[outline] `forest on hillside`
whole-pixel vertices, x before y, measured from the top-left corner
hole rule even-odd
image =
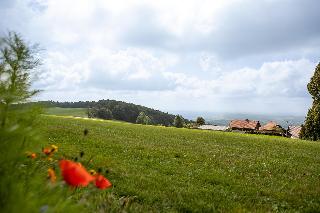
[[[175,115],[164,112],[143,106],[131,103],[127,103],[122,101],[111,100],[107,99],[108,100],[90,101],[66,102],[44,101],[37,102],[46,107],[50,107],[73,108],[87,108],[88,117],[95,118],[107,119],[111,119],[129,122],[134,123],[141,123],[157,125],[172,126],[174,123]],[[188,123],[189,121],[183,117],[184,123]]]

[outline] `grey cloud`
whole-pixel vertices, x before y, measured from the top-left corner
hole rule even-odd
[[[295,0],[284,0],[282,1],[251,1],[247,1],[235,5],[226,12],[220,19],[220,26],[218,32],[213,32],[210,38],[206,38],[203,45],[210,46],[220,54],[226,57],[239,56],[280,51],[299,49],[314,45],[320,46],[320,28],[318,27],[320,23],[320,13],[317,11],[320,6],[320,2],[316,0],[307,0],[303,1]]]
[[[7,9],[11,8],[15,5],[16,1],[17,0],[1,0],[0,3],[0,8],[5,9],[3,8]]]
[[[170,46],[170,43],[176,39],[172,34],[159,24],[157,20],[155,15],[155,11],[149,7],[140,7],[128,14],[128,17],[120,33],[120,40],[126,44],[137,46],[154,47],[161,47]]]
[[[35,1],[30,1],[28,4],[28,6],[32,8],[34,10],[40,12],[42,12],[47,9],[47,5],[46,3],[42,1],[38,1],[34,0]]]
[[[222,58],[227,59],[253,55],[258,54],[264,54],[289,51],[301,51],[310,48],[320,47],[320,14],[317,9],[320,8],[320,2],[316,0],[291,0],[273,1],[267,0],[263,1],[245,0],[228,7],[215,18],[218,23],[217,28],[209,33],[205,34],[191,30],[186,30],[182,36],[177,36],[172,34],[157,22],[156,15],[150,8],[142,8],[129,15],[133,17],[128,22],[128,26],[124,30],[124,35],[120,39],[128,45],[137,46],[145,46],[158,49],[165,49],[178,52],[193,51],[207,51],[214,52]]]

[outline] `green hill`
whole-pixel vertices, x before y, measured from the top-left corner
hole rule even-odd
[[[111,190],[94,193],[87,196],[85,190],[76,191],[75,197],[80,203],[87,202],[86,211],[94,212],[105,211],[118,211],[122,209],[135,212],[170,212],[259,211],[318,211],[320,207],[320,189],[319,185],[320,171],[320,143],[289,139],[277,137],[218,132],[140,125],[121,122],[96,120],[54,116],[41,116],[39,126],[49,142],[59,146],[59,153],[73,156],[84,150],[84,160],[92,158],[92,167],[100,167],[108,171],[107,178],[111,180],[114,186]],[[82,133],[85,128],[90,132],[84,137]]]
[[[85,108],[68,108],[54,107],[50,107],[48,108],[44,108],[44,113],[50,115],[57,115],[66,116],[83,117],[88,117],[87,113],[87,109]]]
[[[131,103],[127,103],[122,101],[111,100],[107,100],[91,101],[67,102],[41,101],[37,102],[50,110],[50,108],[61,109],[55,112],[59,113],[56,115],[61,115],[62,109],[68,109],[72,113],[76,113],[77,114],[78,110],[82,108],[84,110],[89,112],[89,117],[101,118],[111,120],[111,119],[135,123],[139,114],[143,111],[151,120],[152,124],[160,125],[169,126],[173,125],[175,115],[167,113],[157,110],[143,106]],[[186,119],[184,119],[185,122],[190,122]],[[72,112],[72,107],[76,111]],[[54,114],[53,112],[48,114]]]

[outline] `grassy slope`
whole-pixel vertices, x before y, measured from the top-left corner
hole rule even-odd
[[[107,176],[113,183],[115,187],[110,191],[117,196],[135,197],[134,202],[140,211],[196,211],[231,210],[235,211],[248,210],[268,211],[273,210],[315,210],[320,209],[320,189],[319,185],[320,171],[320,143],[288,139],[277,137],[240,134],[149,126],[145,126],[111,121],[99,121],[49,116],[41,116],[40,125],[50,143],[58,144],[60,148],[59,152],[72,154],[84,151],[87,157],[94,155],[92,166],[108,168],[109,172]],[[103,201],[103,196],[91,197],[91,202],[95,205],[88,208],[94,211],[105,206],[97,205]],[[89,129],[89,135],[84,138],[82,132],[85,128]]]
[[[83,117],[88,117],[86,113],[87,109],[85,108],[65,108],[55,107],[51,107],[49,108],[45,108],[45,114],[54,115],[68,116]]]

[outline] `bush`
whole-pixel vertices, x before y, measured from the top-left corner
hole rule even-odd
[[[183,127],[185,122],[184,123],[184,119],[181,115],[177,115],[174,120],[174,121],[173,125],[178,128],[182,128]]]
[[[196,123],[199,125],[204,125],[205,123],[205,119],[203,117],[199,117],[196,119]]]
[[[152,121],[149,116],[147,116],[144,112],[140,112],[136,120],[136,121],[137,124],[141,124],[148,125],[152,123]]]

